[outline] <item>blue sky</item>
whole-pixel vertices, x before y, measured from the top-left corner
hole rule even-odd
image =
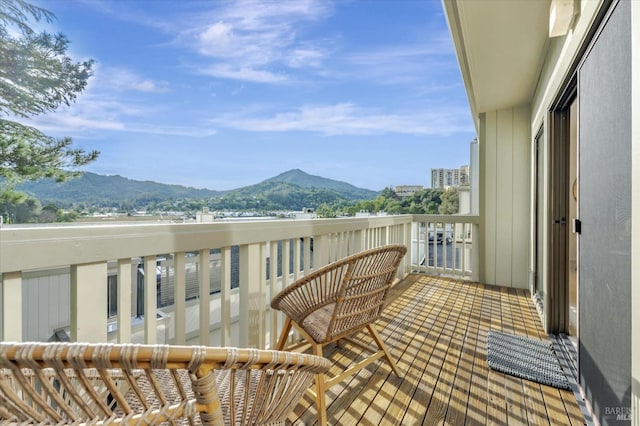
[[[77,147],[101,150],[101,157],[84,170],[102,174],[117,174],[134,179],[222,190],[254,184],[296,167],[308,173],[342,181],[377,191],[389,186],[416,184],[430,186],[430,169],[469,164],[469,144],[475,134],[462,81],[440,1],[432,0],[301,0],[287,1],[49,0],[36,3],[55,13],[57,20],[46,28],[64,33],[71,42],[69,53],[77,60],[92,58],[96,61],[94,76],[75,104],[44,116],[35,117],[31,123],[52,136],[72,136]]]

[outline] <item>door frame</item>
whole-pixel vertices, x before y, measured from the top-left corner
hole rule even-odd
[[[563,333],[567,331],[568,325],[568,301],[569,233],[571,229],[569,210],[570,185],[569,180],[570,149],[569,138],[569,112],[571,104],[577,99],[577,76],[573,75],[562,94],[550,111],[550,135],[549,146],[550,154],[549,183],[549,209],[548,214],[549,232],[548,251],[549,255],[548,286],[550,301],[547,313],[549,333]]]

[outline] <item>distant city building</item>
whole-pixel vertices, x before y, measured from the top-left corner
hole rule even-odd
[[[446,189],[450,187],[456,187],[469,185],[469,165],[464,165],[456,169],[445,169],[441,168],[435,169],[431,169],[431,187],[434,188]]]
[[[423,190],[425,188],[421,185],[401,185],[395,187],[395,193],[400,197],[409,197],[413,195],[417,192],[419,192]]]

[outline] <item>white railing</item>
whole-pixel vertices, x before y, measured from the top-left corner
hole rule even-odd
[[[401,215],[376,217],[302,220],[262,220],[235,222],[184,224],[134,224],[78,225],[39,227],[5,227],[0,230],[1,315],[0,336],[2,340],[46,340],[56,328],[67,331],[72,341],[105,342],[109,341],[255,347],[272,347],[283,319],[279,313],[269,311],[269,300],[282,288],[313,269],[350,254],[385,244],[396,243],[405,244],[410,250],[400,267],[398,279],[411,272],[444,273],[469,277],[473,267],[472,233],[478,217],[461,216]],[[441,228],[445,237],[449,229],[453,238],[438,243],[438,232]],[[429,242],[429,229],[435,237]]]
[[[475,215],[413,215],[413,221],[411,247],[412,263],[417,271],[432,274],[441,274],[457,276],[473,277],[473,271],[478,272],[477,257],[472,249],[473,236],[479,224],[479,217]]]

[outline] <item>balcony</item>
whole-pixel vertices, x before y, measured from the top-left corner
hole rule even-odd
[[[427,424],[487,424],[584,425],[584,419],[573,393],[498,373],[488,369],[486,362],[486,337],[490,329],[538,338],[546,338],[528,292],[479,284],[463,280],[414,274],[395,286],[378,327],[404,375],[401,379],[394,375],[389,366],[382,362],[375,363],[348,380],[331,388],[328,394],[328,424],[391,424],[401,425]],[[289,419],[295,423],[314,424],[316,411],[311,398],[306,396]],[[356,346],[344,350],[331,345],[324,352],[338,365],[346,365],[358,359]]]
[[[405,244],[409,250],[398,272],[398,280],[379,327],[405,376],[398,379],[385,364],[375,363],[329,391],[329,421],[334,424],[379,423],[412,424],[424,420],[428,423],[520,423],[583,424],[583,419],[573,394],[489,371],[486,365],[486,335],[489,328],[538,337],[545,336],[528,292],[472,283],[469,279],[477,280],[478,251],[472,243],[480,222],[477,216],[402,215],[398,216],[309,220],[272,220],[235,223],[100,225],[33,227],[6,227],[0,230],[2,340],[47,340],[56,332],[74,341],[197,344],[214,346],[273,347],[284,318],[269,309],[269,301],[277,291],[309,271],[352,253],[391,242]],[[314,423],[316,409],[306,397],[293,413],[292,422]],[[331,346],[325,354],[338,364],[349,363],[353,354]]]

